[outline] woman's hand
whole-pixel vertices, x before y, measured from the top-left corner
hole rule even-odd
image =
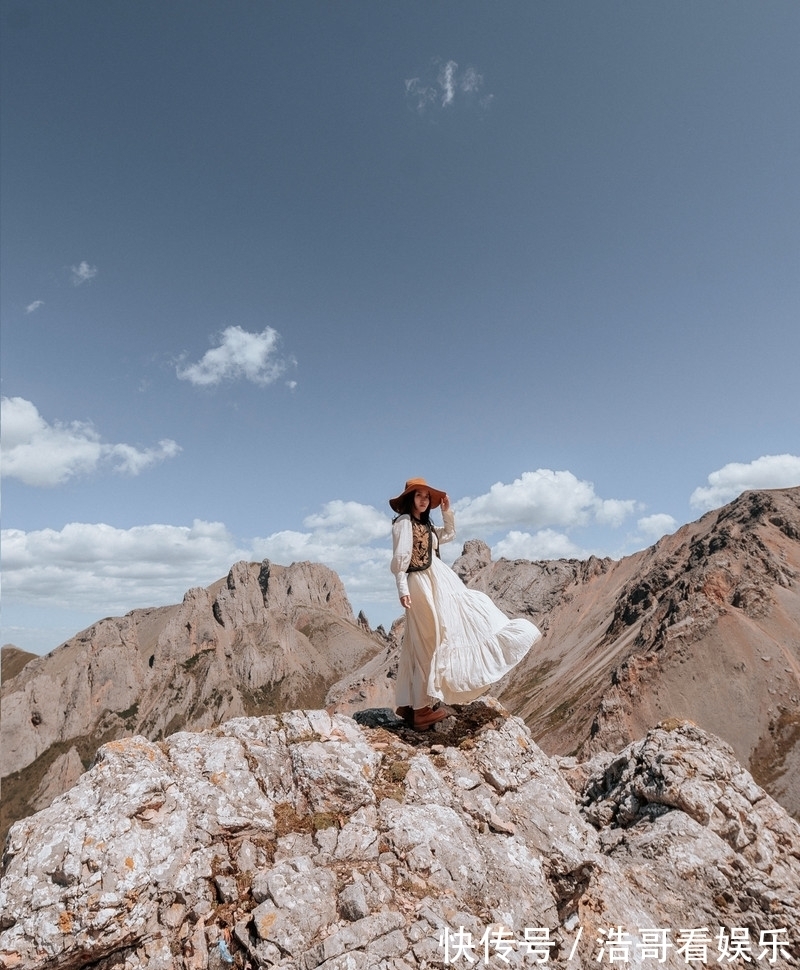
[[[441,503],[441,507],[443,512],[447,512],[450,507],[450,502],[449,498],[446,493],[442,498]]]
[[[409,609],[411,605],[411,598],[408,593],[400,598],[401,606],[405,609]]]

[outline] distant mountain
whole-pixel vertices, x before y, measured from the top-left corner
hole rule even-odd
[[[509,710],[525,719],[536,741],[550,754],[588,756],[602,750],[617,751],[667,718],[688,719],[727,741],[756,779],[795,819],[800,815],[800,488],[749,492],[643,551],[620,560],[493,561],[486,544],[469,540],[454,567],[466,584],[487,592],[506,613],[530,617],[546,634],[529,656],[492,691]],[[327,700],[330,708],[348,713],[365,703],[391,703],[397,647],[389,644],[378,665],[376,659],[332,687]]]
[[[179,605],[134,611],[121,618],[103,619],[47,655],[22,662],[16,653],[10,659],[21,669],[11,678],[2,677],[2,838],[13,821],[41,808],[72,785],[93,760],[97,748],[106,741],[137,734],[154,741],[183,729],[202,730],[239,715],[261,715],[294,708],[320,706],[330,685],[382,649],[386,638],[355,618],[338,575],[320,564],[299,563],[286,567],[265,563],[237,563],[225,578],[207,588],[190,589]]]
[[[28,652],[21,649],[12,644],[4,644],[0,650],[0,669],[3,683],[15,677],[29,661],[35,658],[37,654]]]

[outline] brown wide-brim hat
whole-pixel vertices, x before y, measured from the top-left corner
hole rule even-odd
[[[403,504],[404,500],[409,494],[418,490],[427,490],[430,495],[430,509],[434,509],[440,506],[443,498],[446,494],[445,492],[434,488],[427,483],[424,478],[413,478],[406,482],[404,491],[398,496],[389,500],[390,507],[396,512],[401,512],[403,508]]]

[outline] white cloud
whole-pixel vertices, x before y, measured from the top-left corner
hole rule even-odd
[[[99,617],[124,613],[133,608],[179,602],[188,588],[210,584],[226,574],[234,562],[247,556],[247,551],[239,549],[223,524],[196,520],[190,528],[155,524],[122,530],[105,524],[70,523],[59,531],[51,529],[28,532],[12,529],[2,530],[4,595],[21,603],[35,603],[43,606],[87,611]]]
[[[468,67],[464,73],[461,80],[461,88],[466,94],[480,90],[483,84],[483,77],[476,72],[474,68]]]
[[[92,473],[105,466],[122,473],[136,475],[155,463],[175,456],[181,451],[180,446],[170,439],[161,440],[156,447],[142,450],[126,444],[106,444],[90,423],[82,421],[47,423],[33,403],[20,397],[2,397],[2,474],[32,486],[51,487],[64,483],[71,478]]]
[[[447,106],[453,101],[455,94],[455,73],[457,69],[457,63],[449,60],[439,72],[438,81],[439,85],[442,90],[442,106]]]
[[[420,78],[414,77],[405,80],[405,85],[407,98],[415,103],[417,111],[423,113],[430,101],[436,99],[436,93],[434,89],[424,85]]]
[[[218,384],[223,380],[246,379],[260,385],[271,384],[283,375],[293,360],[282,358],[277,352],[281,335],[271,327],[267,327],[260,333],[250,333],[237,326],[230,326],[219,334],[219,345],[208,351],[199,362],[185,366],[177,366],[177,377],[198,386],[210,386]]]
[[[690,498],[690,503],[693,508],[704,511],[717,508],[731,501],[744,491],[751,489],[785,488],[800,485],[800,456],[781,454],[783,455],[762,456],[749,463],[729,463],[708,476],[708,485],[696,488]]]
[[[595,520],[598,524],[619,527],[630,515],[634,514],[639,506],[635,500],[626,500],[610,499],[604,500],[597,498],[593,506]]]
[[[71,266],[71,277],[73,285],[77,287],[88,281],[90,281],[97,275],[98,271],[97,266],[90,266],[86,261],[82,261],[78,266]]]
[[[328,536],[335,536],[337,540],[349,543],[365,543],[388,536],[390,532],[390,518],[373,507],[350,501],[335,500],[326,503],[321,514],[307,516],[303,524],[317,533]]]
[[[512,530],[492,548],[492,559],[504,558],[512,560],[523,559],[534,561],[554,559],[588,559],[590,552],[578,546],[564,534],[550,529],[544,529],[533,534]]]
[[[26,315],[32,314],[37,311],[40,307],[44,305],[44,301],[40,300],[36,300],[26,306],[25,311]]]
[[[418,112],[423,113],[429,108],[436,106],[445,109],[459,101],[476,102],[485,109],[492,100],[492,95],[479,96],[484,83],[483,76],[471,66],[460,72],[458,64],[454,59],[443,62],[437,59],[432,62],[432,71],[429,77],[413,77],[405,80],[406,95]]]
[[[391,552],[391,517],[370,506],[354,502],[335,500],[324,505],[321,513],[307,516],[302,523],[307,531],[282,531],[263,538],[254,539],[252,545],[254,556],[258,560],[266,558],[281,563],[306,560],[324,563],[339,574],[351,598],[358,596],[360,601],[383,601],[394,597],[394,580],[389,571]]]
[[[170,439],[162,439],[155,448],[150,448],[142,450],[126,444],[119,444],[107,446],[107,456],[115,461],[115,471],[136,476],[152,465],[166,459],[176,457],[182,449],[176,442]]]
[[[486,538],[490,533],[505,532],[493,547],[493,556],[517,559],[587,558],[591,553],[552,526],[568,527],[583,525],[617,526],[639,506],[632,500],[602,499],[595,494],[593,484],[579,481],[572,473],[541,469],[523,475],[509,486],[498,482],[485,495],[454,502],[458,534],[456,541],[441,551],[445,560],[450,561],[459,555],[464,541],[469,538]],[[371,506],[337,500],[326,504],[321,512],[304,518],[302,531],[283,531],[252,541],[255,559],[267,558],[282,563],[306,559],[325,563],[340,575],[352,601],[364,604],[380,604],[390,615],[396,600],[395,584],[389,569],[391,550],[391,520],[389,516]],[[527,526],[528,530],[515,530],[514,526]]]
[[[49,529],[27,533],[12,529],[3,534],[5,591],[11,602],[36,603],[42,608],[79,608],[93,616],[117,615],[139,606],[155,606],[179,601],[188,587],[208,584],[224,576],[235,561],[268,559],[283,565],[302,560],[323,563],[338,573],[355,610],[364,609],[373,625],[388,625],[402,612],[398,604],[395,582],[389,568],[391,553],[391,515],[373,506],[334,499],[303,520],[301,529],[279,531],[264,537],[235,541],[222,523],[195,522],[191,528],[156,524],[124,530],[101,524],[72,523],[59,531]],[[547,526],[534,531],[510,530],[493,547],[493,557],[517,559],[584,558],[589,554],[562,532]],[[464,540],[477,536],[474,527],[457,514],[458,539],[442,550],[446,562],[459,556]],[[496,501],[506,519],[510,486],[503,486],[486,496]],[[554,518],[569,519],[554,502],[549,513]],[[578,480],[561,478],[564,473],[550,473],[555,483]],[[590,487],[584,495],[584,504],[596,499]]]
[[[673,533],[678,528],[678,523],[671,515],[664,513],[657,513],[638,519],[637,524],[637,529],[642,538],[654,542],[666,535]]]
[[[580,480],[571,472],[539,469],[533,472],[526,472],[511,484],[495,483],[485,495],[474,498],[466,498],[454,503],[461,529],[480,535],[504,530],[519,526],[537,529],[552,526],[570,527],[583,526],[593,522],[602,525],[618,526],[638,508],[635,500],[602,499],[595,494],[593,483]]]

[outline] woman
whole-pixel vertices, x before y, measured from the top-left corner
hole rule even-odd
[[[436,702],[465,704],[479,696],[517,664],[542,635],[535,625],[524,619],[509,620],[484,593],[467,588],[456,574],[438,558],[438,546],[455,538],[454,517],[447,494],[428,485],[422,478],[408,480],[402,493],[388,502],[398,515],[393,522],[393,555],[390,567],[395,576],[401,605],[406,610],[406,624],[397,677],[397,713],[416,729],[424,731],[454,712]],[[434,528],[430,521],[430,510],[441,506],[444,528]]]

